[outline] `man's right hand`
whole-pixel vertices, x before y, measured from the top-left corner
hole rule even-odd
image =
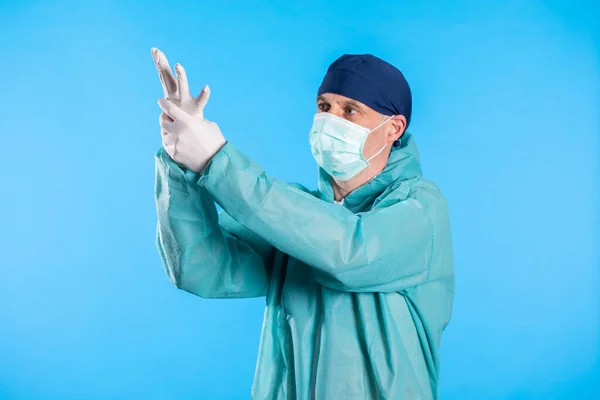
[[[162,85],[165,98],[169,100],[189,114],[203,120],[203,110],[210,96],[210,90],[205,85],[199,96],[195,99],[191,94],[189,88],[186,72],[180,64],[176,64],[175,67],[177,78],[174,77],[166,56],[162,52],[156,48],[152,48],[151,51],[159,76]],[[167,118],[171,119],[163,113],[160,119]]]

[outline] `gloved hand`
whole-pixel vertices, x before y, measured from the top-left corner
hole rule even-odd
[[[163,88],[165,99],[158,100],[163,112],[160,117],[161,134],[164,148],[171,158],[183,167],[198,173],[202,171],[210,160],[222,147],[226,142],[218,126],[214,123],[204,120],[203,110],[210,96],[210,89],[206,85],[196,99],[191,96],[186,73],[182,66],[178,64],[175,65],[177,81],[173,76],[167,60],[163,53],[152,47],[152,53]]]
[[[173,120],[173,122],[161,117],[161,129],[163,133],[163,147],[172,159],[184,167],[196,173],[201,173],[215,154],[225,145],[226,141],[217,124],[202,118],[202,111],[198,114],[189,114],[170,100],[160,98],[158,102],[164,113]]]
[[[159,76],[162,85],[165,98],[170,100],[190,114],[196,113],[199,117],[203,117],[202,111],[208,100],[210,93],[205,86],[197,99],[193,98],[190,93],[186,74],[182,66],[178,64],[174,65],[177,75],[177,81],[173,75],[170,66],[166,57],[161,51],[156,48],[152,48],[151,51]]]

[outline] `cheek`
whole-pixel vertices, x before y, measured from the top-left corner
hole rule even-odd
[[[383,146],[383,140],[379,131],[379,130],[372,133],[368,136],[363,149],[363,155],[366,159],[371,156]]]

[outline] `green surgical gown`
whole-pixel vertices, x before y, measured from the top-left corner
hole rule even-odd
[[[335,203],[329,177],[321,169],[317,192],[272,178],[263,168],[229,142],[216,154],[201,175],[182,169],[172,161],[162,147],[156,153],[155,199],[158,217],[157,244],[160,257],[169,278],[178,288],[203,298],[244,298],[266,296],[266,307],[252,392],[252,399],[343,400],[360,399],[437,399],[440,368],[439,351],[441,335],[450,320],[454,294],[454,266],[447,204],[439,189],[431,182],[423,178],[417,149],[411,134],[406,132],[399,147],[393,148],[386,168],[372,180],[347,196],[342,204]],[[219,214],[216,203],[224,210]]]

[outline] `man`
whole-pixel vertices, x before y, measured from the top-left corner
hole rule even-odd
[[[312,153],[320,168],[318,191],[312,192],[297,184],[288,184],[270,177],[262,167],[225,140],[218,126],[202,117],[209,94],[207,86],[196,99],[190,95],[185,71],[177,63],[175,79],[164,55],[156,49],[152,50],[167,99],[158,100],[163,113],[160,118],[163,145],[156,154],[157,247],[169,278],[179,288],[204,298],[237,298],[266,296],[266,309],[252,395],[252,399],[435,399],[438,395],[440,337],[451,316],[454,287],[454,270],[447,205],[437,186],[423,178],[414,138],[405,129],[410,123],[412,103],[410,89],[401,72],[389,64],[371,55],[344,55],[331,65],[318,91],[317,110],[309,137]],[[215,202],[224,210],[218,215]]]

